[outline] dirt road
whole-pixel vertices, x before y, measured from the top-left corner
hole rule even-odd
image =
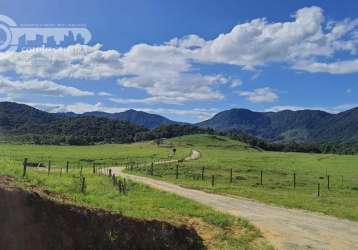
[[[358,223],[311,212],[300,210],[283,208],[265,204],[243,198],[234,198],[222,195],[212,194],[197,190],[182,187],[162,181],[155,180],[145,177],[129,175],[122,172],[122,168],[116,167],[111,170],[117,175],[121,175],[131,180],[145,184],[155,188],[174,193],[181,196],[191,199],[213,208],[248,220],[262,231],[265,237],[278,249],[328,249],[347,250],[358,249]]]
[[[192,150],[191,155],[186,157],[185,159],[186,161],[195,160],[199,159],[201,157],[201,153],[200,152],[196,150]]]

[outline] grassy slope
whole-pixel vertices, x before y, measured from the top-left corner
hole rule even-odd
[[[172,165],[157,167],[155,171],[155,177],[179,184],[209,191],[247,197],[269,203],[321,212],[331,215],[358,221],[358,156],[352,156],[296,153],[264,152],[253,149],[248,149],[246,145],[237,142],[224,137],[208,135],[195,135],[176,138],[166,141],[187,149],[196,148],[202,153],[202,159],[185,163],[180,168],[180,180],[175,180],[175,167]],[[193,176],[200,178],[202,166],[205,166],[205,180],[194,180]],[[317,198],[317,186],[319,182],[321,186],[321,196]],[[296,172],[296,189],[293,188],[293,172]],[[230,168],[233,168],[233,184],[230,183]],[[260,185],[260,170],[263,170],[263,186]],[[211,175],[215,175],[215,186],[211,187]],[[328,174],[330,178],[331,189],[327,190]],[[144,174],[143,170],[137,174]]]
[[[150,143],[128,145],[107,145],[83,147],[42,146],[24,145],[0,145],[0,174],[15,176],[20,184],[27,185],[29,184],[39,186],[64,195],[72,200],[77,204],[108,209],[113,211],[120,212],[126,215],[140,218],[164,220],[176,224],[184,224],[193,226],[201,236],[209,249],[269,249],[268,244],[260,237],[260,233],[245,221],[228,216],[189,200],[164,192],[153,189],[145,186],[130,182],[128,186],[129,190],[128,195],[122,195],[112,186],[110,178],[101,176],[95,176],[91,174],[92,170],[89,164],[84,164],[83,174],[86,176],[87,188],[85,195],[79,192],[79,169],[76,163],[81,159],[94,159],[98,162],[105,164],[111,164],[115,162],[125,162],[137,159],[150,161],[154,159],[167,157],[172,148],[160,148]],[[41,161],[46,162],[50,158],[53,163],[53,168],[63,167],[68,159],[71,163],[70,173],[61,175],[55,170],[48,176],[46,171],[36,171],[30,168],[25,179],[21,178],[22,172],[21,161],[24,157],[28,157],[29,161],[36,162]],[[176,157],[180,158],[189,153],[191,149],[183,147],[177,150]]]
[[[99,163],[110,164],[117,164],[131,160],[142,161],[147,161],[156,160],[162,158],[166,158],[173,153],[170,148],[164,148],[155,146],[154,143],[146,142],[145,143],[125,144],[108,144],[92,146],[58,146],[36,145],[24,144],[26,145],[6,144],[0,144],[0,157],[2,156],[9,157],[13,159],[22,160],[26,157],[31,161],[46,162],[50,159],[55,164],[64,166],[67,160],[76,165],[77,165],[79,160],[95,160]],[[185,148],[177,149],[176,156],[178,158],[186,156],[189,152],[189,150]]]

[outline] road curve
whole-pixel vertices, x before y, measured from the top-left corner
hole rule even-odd
[[[200,152],[196,150],[192,150],[191,153],[192,154],[188,156],[183,160],[187,161],[196,160],[200,158],[201,157],[201,153]]]
[[[111,169],[116,175],[120,175],[134,181],[139,182],[158,189],[174,193],[183,197],[188,198],[223,212],[249,220],[252,224],[259,228],[267,239],[278,249],[328,249],[347,250],[358,249],[358,223],[307,211],[294,209],[288,209],[265,204],[239,197],[235,198],[182,187],[162,181],[140,176],[136,176],[123,173],[123,168],[115,167]]]

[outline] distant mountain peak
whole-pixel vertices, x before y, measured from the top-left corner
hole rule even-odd
[[[81,115],[84,116],[89,116],[102,117],[114,120],[124,120],[129,122],[133,124],[139,125],[150,129],[153,129],[163,125],[175,124],[176,122],[170,120],[162,116],[155,114],[147,113],[143,111],[138,111],[134,109],[130,109],[123,112],[115,113],[97,112],[99,111],[92,112],[88,112]]]

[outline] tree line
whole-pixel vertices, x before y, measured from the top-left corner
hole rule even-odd
[[[228,132],[224,133],[225,134],[233,139],[238,140],[247,144],[254,148],[261,149],[266,151],[289,152],[317,153],[322,153],[329,154],[327,153],[336,154],[341,154],[350,155],[358,153],[358,143],[298,143],[293,141],[286,143],[271,143],[259,138],[250,135],[243,132],[233,130]]]

